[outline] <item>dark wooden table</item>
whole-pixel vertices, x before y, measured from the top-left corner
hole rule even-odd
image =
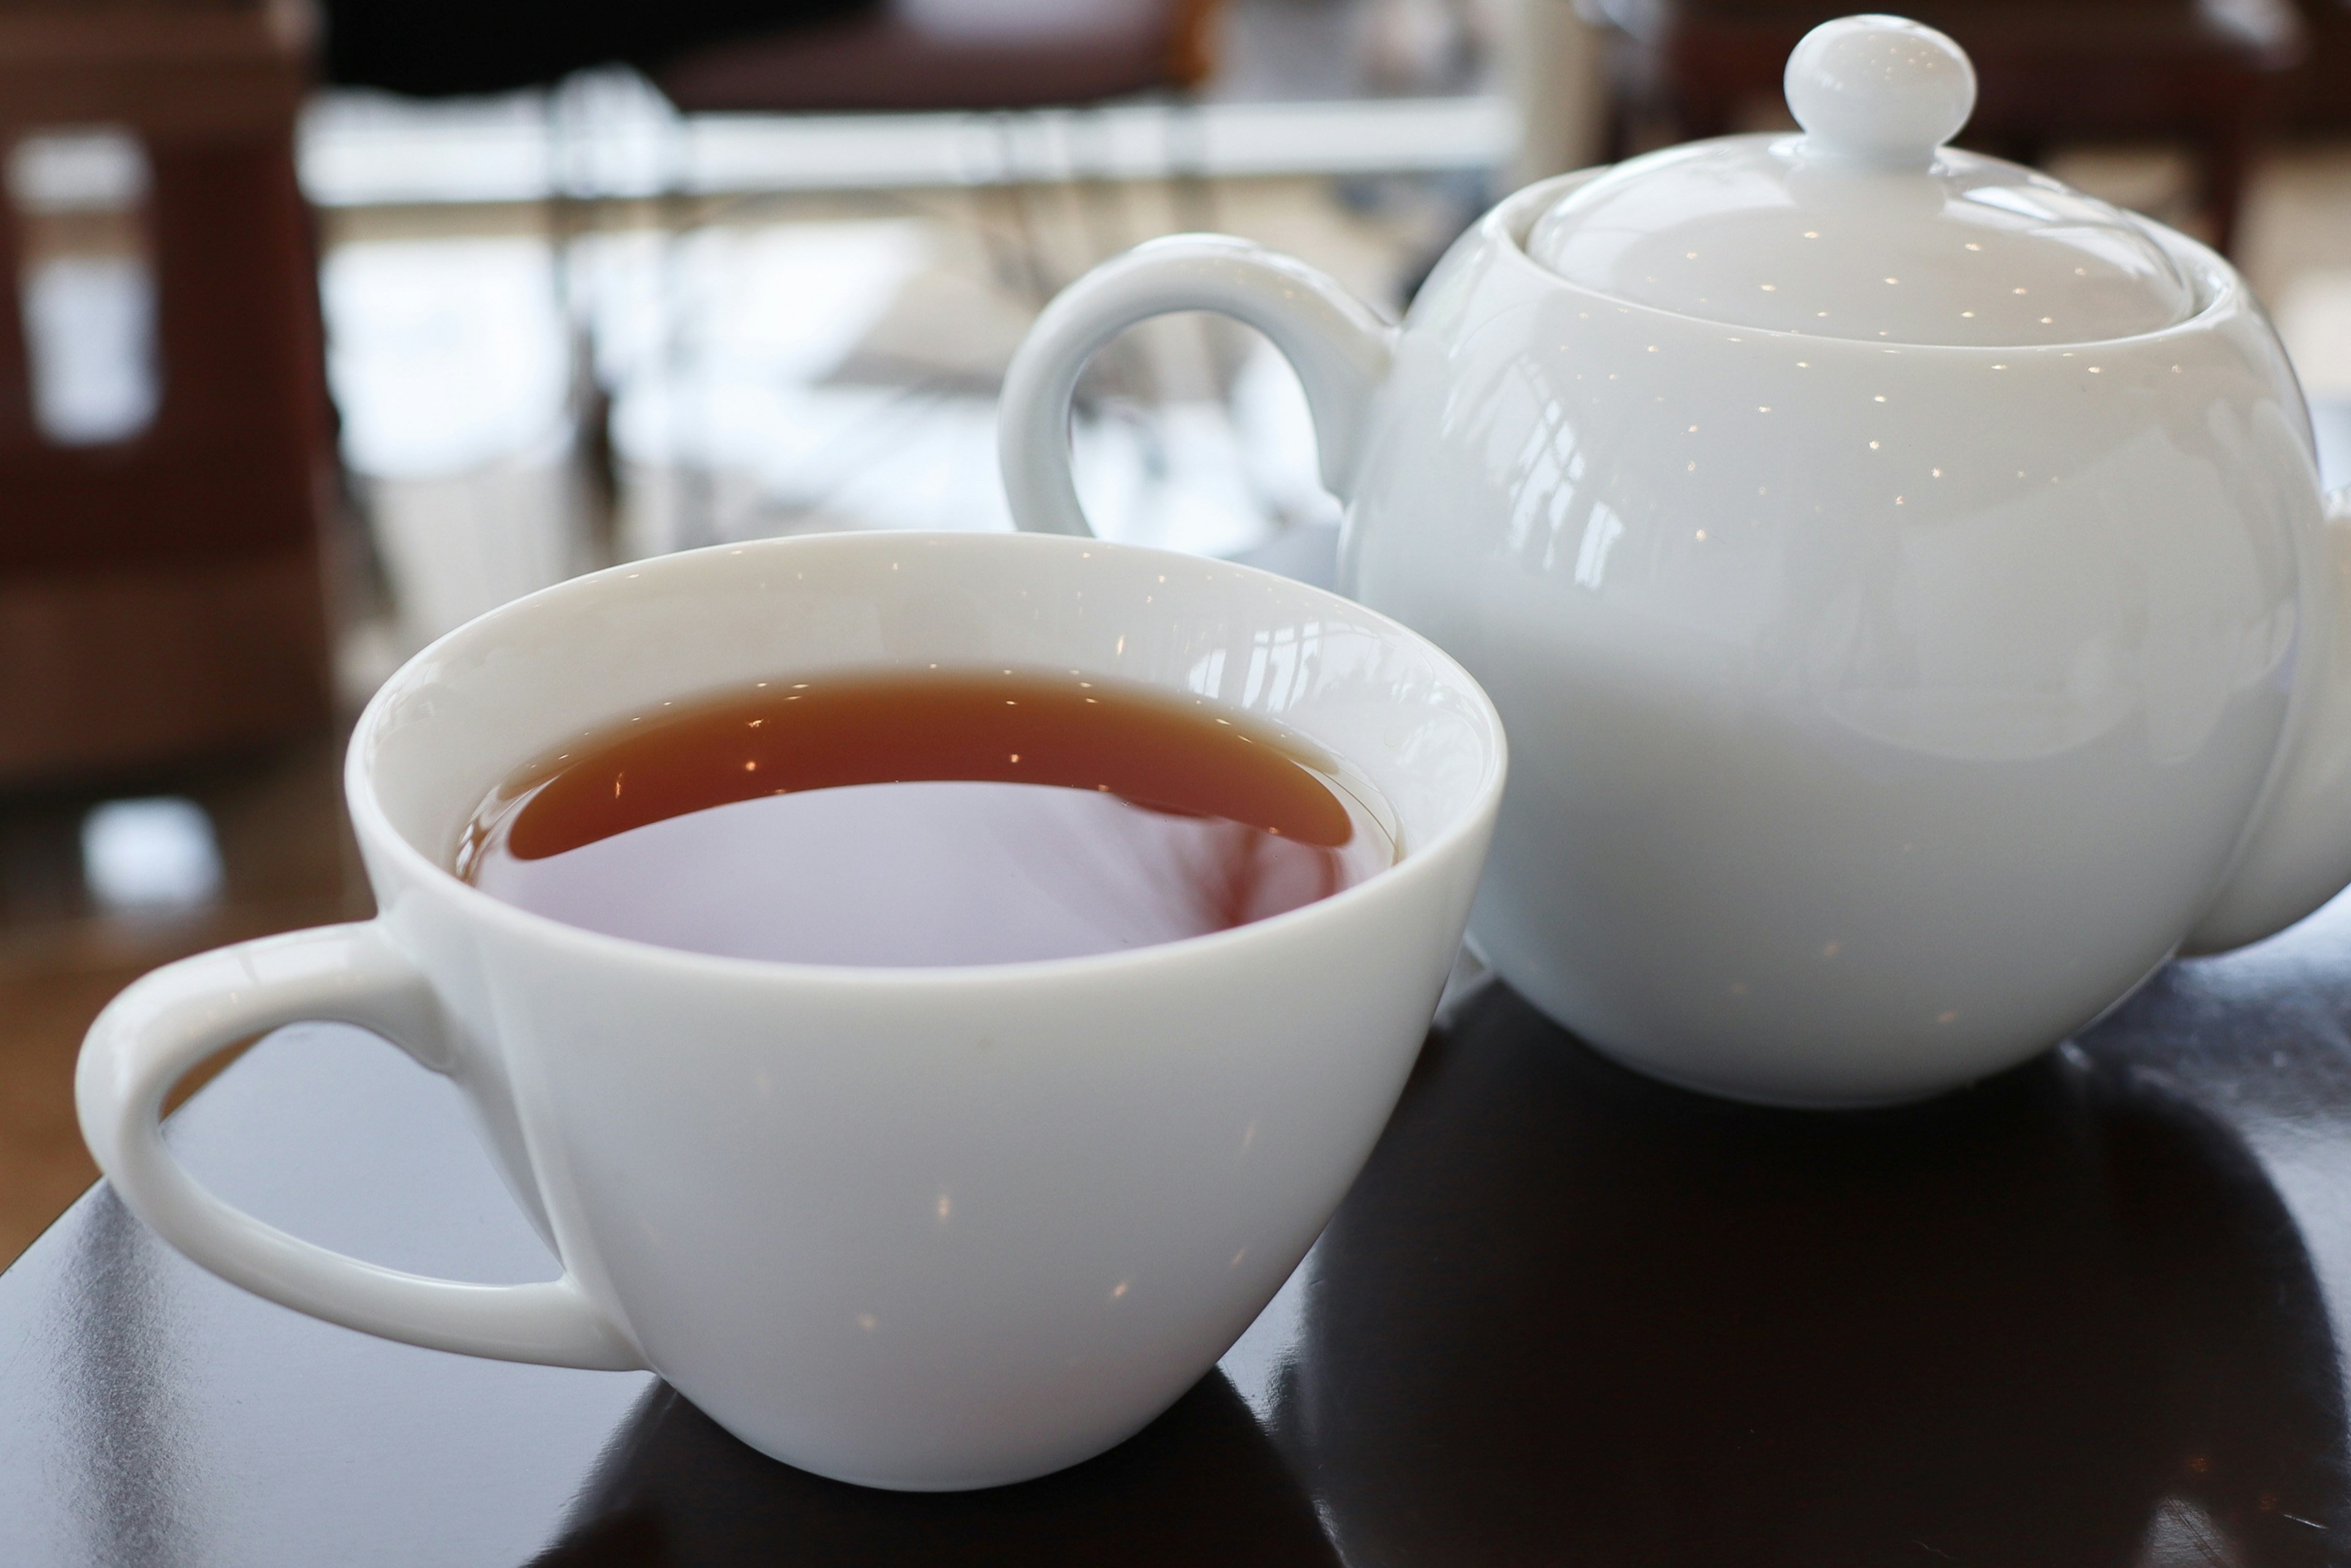
[[[13,1568],[627,1563],[1691,1564],[1693,1568],[2321,1564],[2351,1561],[2342,1333],[2351,1276],[2351,899],[2255,951],[2173,967],[2082,1041],[1968,1091],[1902,1111],[1833,1115],[1742,1109],[1657,1086],[1600,1061],[1494,984],[1453,998],[1374,1161],[1300,1274],[1216,1373],[1123,1449],[1053,1479],[990,1493],[909,1498],[820,1481],[752,1454],[650,1376],[527,1368],[402,1347],[308,1320],[236,1291],[179,1260],[97,1187],[0,1280],[0,1562]],[[499,1281],[545,1276],[551,1267],[475,1145],[453,1091],[357,1031],[312,1025],[267,1040],[197,1096],[172,1124],[176,1146],[226,1197],[309,1237],[394,1265]]]

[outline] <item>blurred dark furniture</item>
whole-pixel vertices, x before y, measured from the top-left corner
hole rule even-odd
[[[295,176],[293,127],[306,81],[307,42],[292,7],[211,0],[29,4],[0,2],[0,152],[42,127],[130,126],[141,140],[152,174],[143,218],[155,283],[161,402],[150,426],[120,443],[68,448],[47,443],[34,421],[18,286],[24,226],[5,196],[0,203],[0,786],[137,768],[286,737],[327,721],[331,702],[319,527],[331,464],[310,230]]]
[[[1155,91],[1177,95],[1177,114],[1188,112],[1188,94],[1207,78],[1214,65],[1214,35],[1222,0],[882,0],[873,9],[831,22],[744,37],[677,55],[652,72],[656,84],[680,110],[689,113],[758,112],[916,113],[962,110],[996,113],[1004,224],[980,225],[1002,281],[1040,307],[1069,280],[1049,267],[1020,186],[1029,180],[1065,180],[1068,169],[1020,170],[1008,111],[1097,105],[1109,99]],[[1181,136],[1170,136],[1168,170],[1186,228],[1215,228],[1209,189],[1176,154]]]
[[[2296,85],[2293,74],[2305,49],[2305,30],[2290,0],[1915,0],[1898,9],[1949,34],[1970,52],[1978,72],[1980,96],[1962,141],[2034,164],[2054,141],[2162,139],[2184,143],[2197,161],[2205,212],[2218,247],[2226,251],[2233,239],[2252,152]],[[1609,158],[1622,157],[1638,123],[1654,120],[1675,141],[1725,134],[1741,110],[1760,100],[1777,101],[1787,55],[1808,29],[1849,9],[1833,0],[1580,0],[1613,33]]]
[[[425,97],[499,92],[550,84],[575,71],[619,62],[647,68],[672,54],[722,39],[809,25],[875,6],[881,0],[319,0],[325,24],[324,70],[329,81]]]
[[[1011,109],[1083,103],[1159,89],[1189,89],[1206,78],[1212,59],[1209,37],[1218,0],[885,0],[876,10],[820,25],[743,37],[680,54],[653,72],[659,86],[683,111],[901,111]]]
[[[2285,118],[2294,130],[2337,134],[2351,131],[2351,0],[2297,0],[2308,40],[2307,57]]]

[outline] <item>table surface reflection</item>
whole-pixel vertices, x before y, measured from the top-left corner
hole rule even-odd
[[[1834,1115],[1738,1108],[1656,1085],[1601,1061],[1492,983],[1452,998],[1373,1161],[1301,1271],[1217,1370],[1129,1445],[1057,1478],[987,1493],[911,1498],[811,1479],[750,1452],[653,1377],[507,1365],[398,1346],[304,1319],[211,1280],[158,1243],[99,1186],[0,1279],[0,1563],[15,1565],[956,1563],[2002,1565],[2320,1564],[2351,1561],[2344,1380],[2337,1346],[2351,1277],[2351,899],[2256,950],[2172,967],[2083,1040],[1970,1090],[1905,1110]],[[499,1281],[545,1276],[550,1265],[475,1144],[453,1090],[356,1030],[306,1025],[266,1040],[173,1120],[175,1146],[224,1196],[310,1238],[394,1266]]]

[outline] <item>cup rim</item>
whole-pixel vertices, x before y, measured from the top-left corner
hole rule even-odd
[[[1508,740],[1500,716],[1481,685],[1451,655],[1412,628],[1328,589],[1238,562],[1092,537],[936,530],[837,530],[720,544],[626,562],[563,580],[495,608],[439,637],[408,659],[381,685],[356,720],[345,754],[344,793],[355,832],[363,843],[394,862],[410,881],[455,901],[455,907],[515,936],[625,961],[682,967],[718,979],[780,978],[846,986],[955,986],[1102,977],[1187,956],[1208,956],[1238,943],[1259,940],[1401,896],[1484,831],[1496,813],[1508,770]],[[1395,865],[1328,896],[1245,925],[1144,946],[1070,956],[983,964],[918,966],[845,965],[709,954],[590,930],[499,900],[460,877],[413,844],[391,821],[377,795],[368,756],[371,738],[407,682],[443,649],[490,622],[554,600],[614,591],[612,586],[713,556],[781,553],[817,541],[870,540],[874,549],[914,542],[946,543],[955,549],[1102,551],[1167,560],[1196,570],[1206,565],[1325,601],[1424,653],[1470,699],[1487,738],[1482,771],[1473,798],[1441,831]]]

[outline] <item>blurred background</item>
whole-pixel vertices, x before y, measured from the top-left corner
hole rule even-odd
[[[1443,247],[1493,199],[1530,179],[1694,136],[1786,124],[1777,82],[1793,40],[1841,7],[1791,0],[0,0],[0,255],[14,267],[14,309],[0,308],[0,1264],[12,1258],[94,1177],[70,1113],[72,1056],[98,1008],[143,969],[222,942],[371,912],[338,798],[340,745],[359,706],[402,659],[472,615],[583,570],[705,543],[825,528],[1007,528],[993,454],[994,400],[1006,359],[1043,302],[1093,262],[1159,233],[1215,228],[1280,246],[1399,313]],[[2222,244],[2268,301],[2312,397],[2330,484],[2351,474],[2351,0],[1943,0],[1914,8],[1970,48],[1984,83],[1969,140]],[[1073,429],[1081,493],[1101,532],[1329,578],[1337,530],[1295,378],[1261,340],[1229,323],[1178,317],[1134,330],[1096,361]]]

